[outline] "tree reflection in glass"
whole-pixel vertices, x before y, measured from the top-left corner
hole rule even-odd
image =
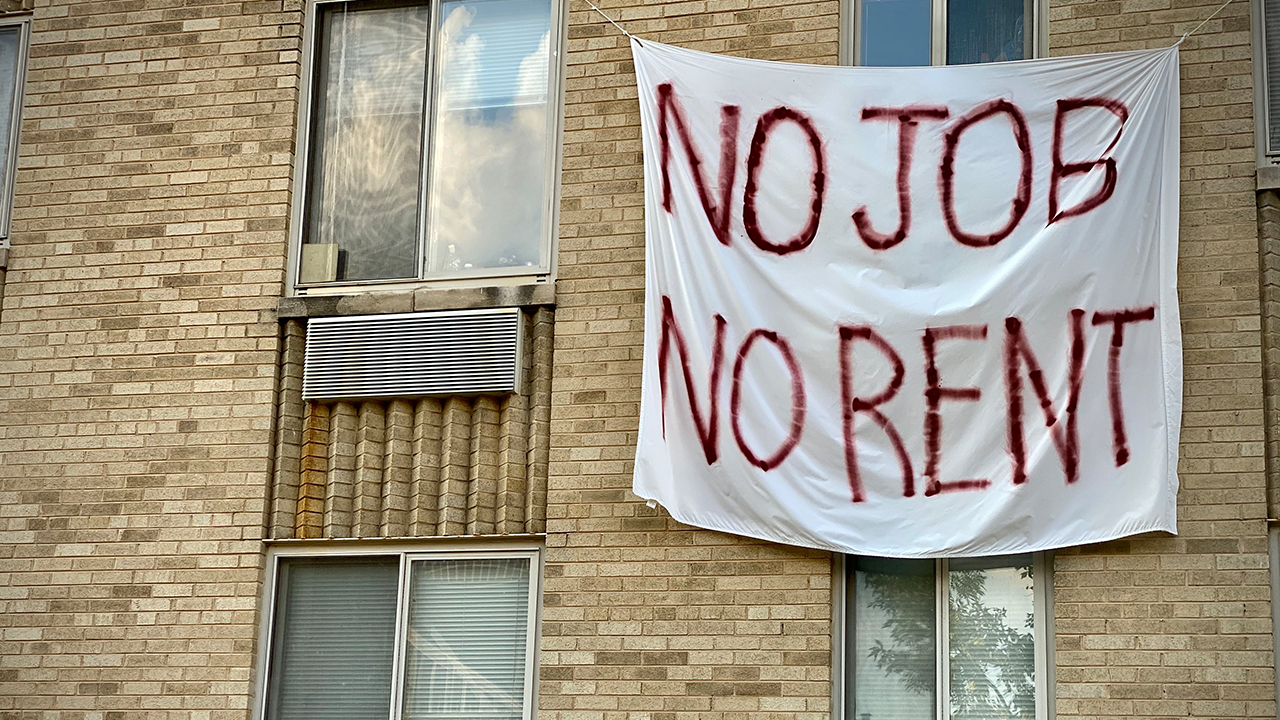
[[[1015,566],[1006,559],[951,560],[946,575],[947,598],[946,609],[947,666],[943,669],[950,683],[946,705],[949,718],[963,720],[1021,720],[1035,718],[1035,654],[1033,624],[1033,579],[1030,558],[1019,558]],[[854,575],[854,717],[860,720],[931,720],[936,717],[937,647],[939,636],[935,561],[858,558]]]

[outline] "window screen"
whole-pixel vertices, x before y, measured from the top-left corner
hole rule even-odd
[[[1267,150],[1268,154],[1280,153],[1280,0],[1263,0],[1264,43],[1266,83]]]
[[[536,552],[523,550],[498,553],[398,553],[376,556],[281,559],[278,570],[264,720],[528,720],[532,682],[532,646],[536,589]]]
[[[14,112],[17,101],[19,63],[22,50],[21,44],[22,30],[17,26],[0,26],[0,188],[9,188],[9,164],[7,160],[11,154],[11,138],[15,121]]]
[[[1025,561],[1011,566],[988,560],[953,560],[948,563],[948,588],[949,699],[952,719],[985,720],[989,718],[1035,718],[1035,683],[1034,608],[1031,559],[1027,557]]]
[[[991,720],[1035,720],[1037,708],[1034,575],[1031,555],[981,559],[923,560],[848,558],[846,577],[846,720]]]
[[[934,560],[894,560],[858,558],[854,575],[854,650],[851,662],[854,675],[854,717],[875,720],[932,720],[935,714],[937,609]]]
[[[509,559],[439,560],[413,562],[411,571],[407,649],[403,718],[416,720],[519,720],[523,713],[528,645],[528,622],[530,563],[526,557]]]
[[[395,634],[399,559],[393,556],[361,559],[283,559],[279,572],[268,715],[273,720],[386,720],[389,716]]]
[[[1030,0],[947,0],[947,65],[1017,60],[1030,57],[1028,43],[1032,36],[1027,30],[1027,24],[1032,16]]]

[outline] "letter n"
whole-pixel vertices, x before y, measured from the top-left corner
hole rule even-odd
[[[1009,316],[1005,321],[1006,331],[1004,361],[1008,415],[1008,449],[1013,461],[1013,483],[1018,484],[1026,483],[1026,443],[1024,434],[1021,366],[1025,365],[1028,377],[1041,406],[1046,425],[1062,462],[1067,483],[1074,483],[1079,477],[1079,444],[1077,424],[1078,402],[1082,383],[1085,348],[1083,336],[1084,310],[1074,309],[1069,314],[1070,347],[1068,353],[1068,393],[1064,422],[1058,422],[1046,380],[1024,332],[1019,318]]]
[[[664,295],[662,301],[661,333],[658,352],[659,374],[662,402],[662,419],[663,437],[665,438],[665,415],[668,390],[668,358],[672,340],[674,339],[690,409],[697,433],[708,464],[714,464],[718,458],[718,415],[720,378],[727,321],[719,314],[714,316],[715,334],[709,378],[709,404],[706,416],[702,412],[694,385],[688,350],[684,337],[676,321],[670,298]]]
[[[658,128],[660,145],[660,162],[664,210],[673,213],[670,173],[671,143],[668,126],[674,124],[689,165],[699,199],[708,220],[718,240],[726,246],[730,245],[729,224],[731,195],[736,174],[738,125],[740,110],[738,106],[728,105],[722,106],[720,129],[721,143],[718,188],[718,198],[713,198],[702,172],[702,159],[692,140],[681,104],[675,95],[671,83],[662,83],[657,89]]]

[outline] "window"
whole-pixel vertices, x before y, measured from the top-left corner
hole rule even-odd
[[[1280,526],[1275,525],[1275,520],[1269,520],[1268,534],[1269,544],[1269,563],[1271,590],[1271,605],[1273,624],[1273,651],[1274,665],[1280,666],[1280,620]],[[1274,680],[1277,707],[1280,707],[1280,673],[1276,673]]]
[[[852,64],[871,66],[917,66],[965,64],[1034,58],[1041,47],[1035,31],[1041,14],[1041,0],[847,0],[853,8],[852,37]]]
[[[990,558],[939,560],[913,560],[854,557],[845,558],[843,613],[844,720],[1044,719],[1049,717],[1048,587],[1047,564],[1040,555],[1027,555]]]
[[[0,203],[0,248],[8,246],[14,179],[17,163],[18,138],[21,113],[22,91],[27,55],[29,16],[20,16],[16,18],[0,18],[0,190],[3,194],[3,199]]]
[[[1255,0],[1253,7],[1254,46],[1256,91],[1255,104],[1258,123],[1257,133],[1260,165],[1280,163],[1280,0]]]
[[[432,0],[428,2],[368,2],[314,2],[309,20],[310,72],[306,145],[300,145],[299,199],[294,226],[300,229],[300,250],[295,273],[298,286],[514,275],[545,275],[549,270],[558,98],[558,5],[552,0]]]
[[[272,720],[524,720],[531,718],[537,588],[537,551],[493,553],[468,552],[347,556],[279,556],[275,574],[274,609],[271,620],[263,717]]]

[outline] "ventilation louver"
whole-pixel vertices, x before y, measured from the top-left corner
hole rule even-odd
[[[320,400],[482,394],[516,392],[520,380],[522,314],[518,308],[324,318],[308,321],[303,380],[303,399]]]

